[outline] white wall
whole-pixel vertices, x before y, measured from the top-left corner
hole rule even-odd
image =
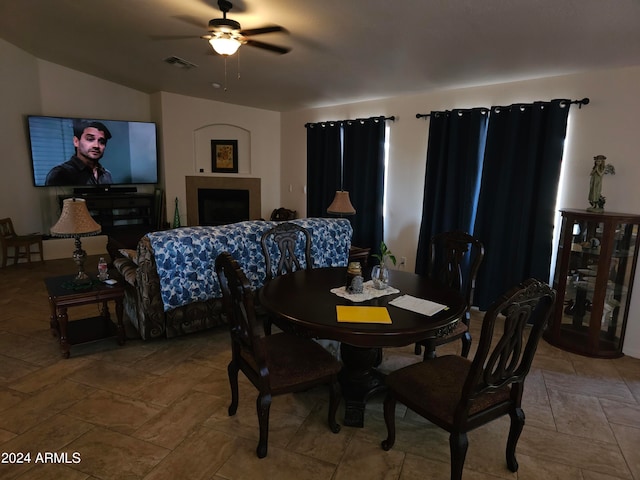
[[[262,199],[263,216],[268,217],[273,209],[280,206],[280,113],[164,93],[148,94],[36,58],[7,42],[0,40],[0,62],[9,68],[0,69],[0,149],[3,153],[0,157],[0,218],[11,217],[18,233],[40,232],[47,233],[59,214],[57,195],[70,193],[71,189],[62,187],[40,188],[33,187],[26,123],[26,114],[70,116],[157,122],[160,141],[160,179],[162,184],[166,179],[167,219],[173,219],[173,199],[178,196],[182,223],[186,225],[185,176],[196,174],[194,159],[195,152],[194,133],[203,127],[215,124],[227,124],[249,131],[250,145],[243,145],[242,173],[237,176],[261,177],[262,181]],[[153,191],[153,186],[139,185],[138,191]]]
[[[163,92],[160,94],[162,135],[164,160],[164,177],[168,210],[167,217],[171,222],[174,213],[176,196],[178,201],[181,225],[187,225],[185,177],[194,175],[205,176],[233,176],[247,178],[261,178],[261,205],[263,218],[268,218],[272,210],[280,206],[280,113],[271,111],[233,105]],[[250,145],[239,144],[239,153],[251,158],[239,158],[242,173],[231,174],[199,173],[200,161],[196,161],[197,146],[201,141],[199,134],[204,127],[223,124],[237,127],[249,133],[248,137]],[[242,135],[239,141],[244,141],[246,137]]]
[[[607,197],[606,210],[640,214],[640,190],[636,187],[640,174],[638,120],[640,112],[640,67],[635,67],[457,90],[447,90],[380,100],[282,113],[282,134],[281,197],[283,205],[304,214],[306,210],[304,187],[306,183],[306,138],[305,123],[382,115],[396,117],[396,122],[389,122],[389,151],[387,211],[384,239],[397,256],[407,256],[407,270],[414,270],[421,213],[427,145],[428,119],[416,119],[414,115],[434,110],[499,105],[557,98],[580,99],[588,96],[592,102],[579,110],[575,104],[571,108],[564,164],[564,189],[557,207],[586,208],[590,173],[594,155],[603,154],[615,165],[617,174],[604,178],[603,195]],[[624,352],[640,359],[640,269],[638,269],[630,308]]]
[[[0,153],[0,208],[0,218],[11,217],[16,231],[22,233],[42,231],[43,227],[40,212],[39,190],[33,187],[27,136],[25,115],[32,112],[40,112],[40,94],[38,84],[38,67],[36,59],[5,41],[0,40],[0,63],[4,66],[0,71]]]

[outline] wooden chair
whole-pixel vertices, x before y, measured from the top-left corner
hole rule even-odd
[[[303,241],[305,268],[309,270],[312,268],[311,247],[311,236],[308,230],[296,224],[288,222],[284,222],[277,225],[264,232],[261,238],[261,243],[266,265],[266,278],[271,279],[277,276],[293,272],[302,269],[301,261],[296,254],[296,246]],[[267,335],[271,335],[271,323],[277,323],[283,329],[287,330],[287,325],[283,324],[277,320],[266,315],[264,316],[265,330]],[[277,265],[274,264],[277,258]]]
[[[271,221],[287,221],[295,219],[297,215],[297,211],[288,209],[281,207],[282,208],[274,209],[270,218]]]
[[[420,355],[422,346],[425,346],[424,360],[436,357],[435,351],[437,346],[460,339],[462,343],[462,356],[467,357],[470,351],[472,339],[469,331],[470,319],[470,310],[477,273],[484,256],[484,248],[481,242],[466,232],[452,231],[435,235],[430,242],[429,276],[436,279],[444,285],[461,291],[467,303],[467,307],[463,315],[452,333],[446,336],[417,342],[415,346],[415,354]]]
[[[361,263],[362,268],[366,269],[368,267],[368,263],[370,255],[370,248],[358,247],[351,245],[349,252],[348,262],[354,262],[356,261]]]
[[[259,392],[256,402],[260,434],[256,455],[261,459],[267,455],[270,404],[272,397],[291,392],[301,391],[320,384],[327,384],[330,388],[330,398],[328,416],[328,423],[332,432],[337,433],[340,429],[335,418],[340,399],[340,392],[337,376],[342,364],[323,348],[312,340],[284,332],[266,336],[261,323],[256,320],[253,295],[246,277],[240,266],[228,252],[224,252],[216,258],[216,269],[223,295],[223,304],[230,330],[232,346],[232,359],[228,366],[228,372],[232,398],[228,411],[230,416],[235,415],[239,402],[238,383],[238,372],[242,371]]]
[[[293,272],[302,268],[300,260],[295,253],[296,247],[302,238],[304,251],[305,268],[310,270],[312,267],[311,248],[311,236],[308,230],[294,223],[286,222],[277,225],[264,232],[261,238],[261,244],[266,264],[266,275],[268,280],[279,275]],[[269,248],[270,243],[274,243],[277,249],[278,261],[277,266],[274,266],[273,250]]]
[[[458,355],[447,355],[411,365],[393,372],[387,376],[386,380],[389,390],[384,403],[384,416],[389,437],[381,443],[384,450],[389,450],[395,442],[395,406],[398,401],[436,425],[450,433],[451,480],[461,480],[468,443],[467,432],[507,414],[512,418],[506,449],[507,466],[513,472],[517,471],[518,465],[515,455],[516,445],[524,425],[525,416],[521,406],[525,378],[528,373],[540,338],[553,309],[556,294],[549,286],[534,279],[529,279],[496,301],[485,315],[478,348],[473,361]],[[491,348],[498,315],[504,315],[504,325],[497,344]]]
[[[42,235],[36,234],[18,236],[14,229],[11,218],[0,219],[0,241],[2,248],[2,267],[7,267],[8,252],[9,248],[13,248],[13,261],[16,265],[20,258],[25,258],[30,264],[32,254],[38,254],[42,263],[43,257]],[[37,245],[38,250],[32,250],[31,247]]]

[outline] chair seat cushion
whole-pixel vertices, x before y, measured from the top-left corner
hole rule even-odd
[[[307,382],[312,382],[324,377],[329,377],[338,373],[342,366],[340,362],[321,346],[312,340],[287,333],[278,333],[263,337],[264,346],[268,357],[270,388],[273,394],[279,391],[287,391],[298,385],[303,385]],[[243,359],[257,372],[257,367],[251,355],[242,352]]]
[[[386,383],[394,392],[398,400],[428,419],[449,425],[453,423],[455,411],[460,401],[463,387],[471,365],[471,360],[455,355],[447,355],[407,366],[391,373],[386,378]],[[491,393],[481,395],[470,403],[469,414],[470,416],[482,411],[494,405],[508,401],[510,394],[510,387],[504,387]]]

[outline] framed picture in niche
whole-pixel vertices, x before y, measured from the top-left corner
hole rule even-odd
[[[238,173],[238,140],[211,140],[212,172],[225,173]]]

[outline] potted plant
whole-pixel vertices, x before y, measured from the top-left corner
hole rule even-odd
[[[381,290],[387,288],[388,284],[389,273],[386,264],[387,258],[392,262],[395,267],[396,263],[396,259],[394,255],[387,246],[384,241],[381,241],[379,251],[381,253],[372,255],[373,257],[377,259],[379,263],[372,268],[372,279],[374,287]]]

